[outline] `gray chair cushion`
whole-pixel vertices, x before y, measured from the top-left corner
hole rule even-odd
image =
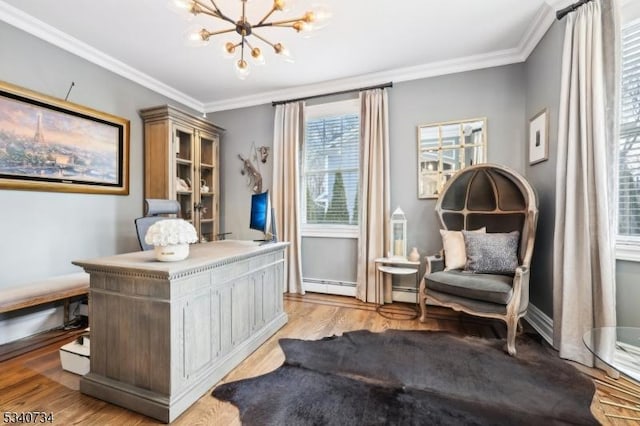
[[[435,290],[439,292],[482,301],[506,305],[512,297],[512,285],[513,277],[506,275],[480,274],[475,274],[458,270],[436,272],[425,276],[426,288]]]

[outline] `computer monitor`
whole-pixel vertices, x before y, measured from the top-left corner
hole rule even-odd
[[[264,233],[264,239],[255,241],[261,241],[265,242],[272,241],[276,241],[276,236],[274,218],[274,213],[270,201],[269,192],[265,190],[265,192],[252,195],[251,201],[250,224],[250,229],[258,230]]]

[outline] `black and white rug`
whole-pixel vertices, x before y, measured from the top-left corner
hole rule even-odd
[[[591,380],[544,348],[538,341],[526,336],[519,337],[517,344],[518,357],[510,357],[503,350],[504,341],[459,336],[443,332],[389,330],[379,334],[363,330],[314,341],[281,339],[280,343],[286,355],[285,363],[273,372],[257,377],[220,385],[213,392],[214,397],[235,404],[239,409],[243,425],[570,425],[599,424],[589,411],[595,388]]]

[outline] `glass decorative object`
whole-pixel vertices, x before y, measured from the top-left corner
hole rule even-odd
[[[399,207],[391,214],[390,225],[390,250],[389,257],[407,259],[407,254],[406,227],[407,221],[404,213]]]

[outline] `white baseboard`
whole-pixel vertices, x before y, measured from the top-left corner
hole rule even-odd
[[[321,293],[356,297],[356,290],[355,283],[343,283],[326,280],[319,280],[315,279],[307,280],[303,279],[303,287],[305,291]]]
[[[533,304],[528,305],[527,313],[524,318],[552,347],[553,345],[553,320]]]

